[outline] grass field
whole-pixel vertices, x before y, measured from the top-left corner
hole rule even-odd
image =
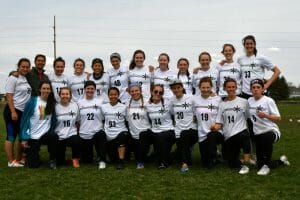
[[[174,165],[167,169],[162,171],[156,169],[154,165],[147,165],[144,170],[136,170],[134,161],[128,163],[126,169],[120,171],[116,171],[114,166],[109,166],[104,170],[98,170],[95,165],[83,165],[78,169],[73,169],[71,166],[58,168],[57,170],[51,171],[47,169],[47,154],[44,146],[41,152],[42,158],[46,164],[40,168],[35,170],[26,168],[18,169],[8,168],[4,150],[0,151],[0,199],[219,199],[300,199],[299,189],[300,183],[300,172],[299,168],[300,160],[299,152],[300,148],[300,124],[295,121],[300,118],[300,105],[281,105],[279,106],[283,120],[279,124],[282,134],[282,139],[274,147],[274,151],[273,158],[277,158],[283,153],[287,155],[291,163],[290,167],[282,167],[272,170],[268,176],[262,177],[256,175],[257,169],[251,166],[249,175],[241,176],[235,171],[229,169],[223,164],[213,171],[208,171],[201,168],[198,147],[196,147],[193,156],[194,162],[187,174],[181,174],[179,170],[179,166]],[[4,143],[5,135],[4,125],[1,107],[0,128],[0,141],[1,145]],[[288,121],[292,118],[293,122]]]

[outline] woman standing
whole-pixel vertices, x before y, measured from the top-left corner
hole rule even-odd
[[[199,62],[201,66],[198,68],[196,68],[197,72],[193,75],[193,86],[195,89],[195,95],[200,95],[201,93],[200,89],[199,88],[199,84],[200,80],[204,77],[210,77],[213,85],[212,86],[212,90],[215,94],[217,92],[217,88],[218,72],[216,69],[210,67],[211,59],[211,57],[209,53],[207,52],[201,52],[199,56]]]
[[[237,61],[240,64],[242,73],[242,97],[247,99],[252,96],[252,94],[250,88],[250,84],[251,80],[258,79],[264,79],[265,74],[265,70],[269,70],[273,71],[273,73],[270,79],[269,78],[264,87],[266,91],[274,81],[279,77],[280,73],[280,72],[279,68],[273,65],[269,59],[261,55],[257,55],[256,42],[255,37],[251,35],[248,35],[244,37],[242,41],[246,55],[240,57]]]
[[[275,123],[281,120],[281,117],[277,107],[273,99],[264,95],[263,95],[265,88],[263,80],[259,79],[255,79],[251,81],[250,85],[253,97],[248,98],[249,108],[249,116],[253,124],[253,129],[255,137],[256,145],[257,165],[260,170],[256,173],[259,175],[266,175],[270,173],[270,168],[274,168],[280,165],[290,165],[290,164],[285,155],[281,156],[279,160],[271,160],[272,156],[273,148],[273,143],[279,140],[281,135],[278,127]]]
[[[106,72],[104,72],[104,67],[102,59],[98,58],[94,58],[92,61],[92,68],[93,72],[90,77],[89,80],[94,81],[96,85],[96,88],[95,97],[102,97],[104,102],[108,102],[107,92],[109,85],[109,78]]]
[[[125,104],[128,100],[129,99],[129,95],[127,91],[129,78],[128,77],[128,71],[127,67],[121,66],[121,57],[119,53],[112,53],[110,57],[110,61],[113,67],[114,68],[109,69],[108,71],[110,87],[117,87],[120,92],[119,98],[120,98],[121,103]]]
[[[145,53],[141,50],[136,50],[133,55],[131,62],[129,66],[129,83],[132,84],[138,84],[141,86],[142,92],[144,98],[149,99],[150,97],[151,76],[151,72],[144,66],[145,57]]]
[[[17,145],[16,160],[14,157],[14,143],[20,131],[20,125],[23,112],[26,104],[30,98],[31,94],[31,88],[27,81],[25,77],[28,72],[29,72],[30,68],[30,63],[29,59],[25,58],[21,58],[18,62],[17,67],[18,65],[18,77],[13,76],[9,76],[6,83],[5,87],[6,93],[7,105],[5,106],[3,114],[6,126],[7,135],[5,143],[5,149],[8,161],[8,167],[23,167],[24,165],[20,163],[22,158],[22,146],[19,141]]]
[[[204,167],[208,169],[213,169],[217,162],[217,145],[223,143],[223,137],[221,133],[213,129],[216,119],[221,99],[220,97],[215,95],[212,90],[213,85],[212,81],[210,77],[203,77],[199,82],[199,90],[201,91],[201,95],[195,97],[195,114],[197,119],[198,125],[198,135],[199,147],[201,155],[201,160]]]
[[[69,77],[68,82],[69,85],[67,85],[71,88],[72,94],[72,101],[77,103],[79,100],[84,98],[84,87],[85,83],[88,79],[88,75],[85,73],[84,72],[85,67],[85,63],[83,59],[79,58],[74,61],[74,73],[73,75]]]
[[[194,144],[198,142],[197,124],[195,123],[194,116],[193,108],[194,102],[192,95],[185,94],[185,90],[183,84],[180,80],[174,80],[170,85],[172,91],[174,96],[171,100],[171,104],[172,112],[174,116],[175,126],[175,134],[178,148],[180,153],[181,163],[181,172],[188,172],[188,164],[190,164],[192,159],[191,156],[191,150]]]
[[[228,95],[224,89],[224,82],[229,78],[236,80],[237,85],[236,94],[239,95],[241,94],[241,68],[239,64],[233,60],[234,52],[235,54],[235,49],[233,45],[231,44],[225,44],[224,43],[223,48],[221,53],[224,55],[225,59],[224,63],[221,64],[217,66],[217,69],[219,73],[218,88],[219,88],[218,93],[220,97],[224,98]]]
[[[153,79],[153,80],[154,85],[163,85],[164,89],[164,95],[163,97],[167,99],[170,99],[173,95],[170,89],[170,87],[169,85],[172,80],[176,79],[176,73],[169,69],[169,64],[170,60],[169,55],[165,53],[161,53],[158,58],[159,66],[154,72]]]
[[[65,61],[60,57],[59,57],[55,59],[53,63],[54,73],[49,75],[49,80],[50,80],[56,101],[56,102],[60,102],[59,94],[60,88],[69,86],[68,85],[68,80],[67,76],[62,73],[64,73],[65,65]]]
[[[192,83],[192,79],[193,79],[191,74],[190,73],[188,69],[189,67],[189,63],[188,59],[184,58],[180,58],[177,62],[177,66],[178,70],[177,79],[181,80],[182,83],[186,94],[191,95],[194,93],[194,89]]]
[[[156,152],[158,155],[158,160],[159,162],[158,169],[163,169],[167,168],[170,162],[170,153],[172,146],[175,142],[175,138],[173,122],[171,116],[171,107],[170,103],[163,98],[164,91],[164,87],[161,85],[154,85],[151,91],[151,96],[149,101],[146,105],[147,110],[149,118],[151,121],[151,126],[152,124],[151,130],[154,134],[155,146]]]
[[[95,148],[97,155],[98,168],[102,169],[106,168],[106,136],[103,130],[103,117],[101,111],[102,99],[98,98],[95,98],[96,84],[92,81],[86,81],[84,87],[84,92],[85,94],[83,99],[78,102],[80,122],[79,135],[81,139],[81,161],[84,162],[89,163],[93,162],[93,145]]]
[[[111,87],[108,91],[109,103],[103,104],[102,107],[102,114],[104,117],[105,124],[104,125],[104,130],[106,134],[108,142],[107,145],[110,150],[109,154],[111,161],[115,161],[116,156],[118,161],[117,164],[117,169],[119,170],[124,168],[124,162],[126,146],[129,136],[128,131],[126,125],[126,106],[119,102],[119,90],[115,87]]]
[[[79,112],[78,105],[74,102],[70,102],[72,97],[71,90],[67,87],[62,87],[59,92],[60,102],[56,104],[55,108],[56,114],[56,127],[54,132],[58,135],[58,140],[59,138],[57,149],[57,158],[56,160],[58,165],[62,165],[66,164],[65,154],[67,146],[70,146],[72,150],[72,161],[74,169],[79,167],[80,147],[80,138],[77,134],[78,130],[77,129],[77,125],[79,117]]]
[[[231,168],[240,168],[239,174],[246,174],[250,171],[247,165],[249,163],[250,157],[251,148],[250,141],[250,136],[247,130],[247,102],[245,99],[241,98],[236,95],[237,83],[235,79],[229,78],[225,80],[223,87],[227,94],[227,97],[223,100],[225,101],[220,103],[219,109],[216,121],[215,130],[223,129],[223,133],[225,140],[224,144],[225,152],[225,156]],[[240,159],[240,149],[244,150],[243,151],[243,158],[241,163]]]
[[[137,163],[137,169],[143,169],[144,165],[150,145],[153,144],[153,134],[150,130],[151,126],[149,120],[145,105],[146,101],[142,94],[142,90],[140,84],[129,84],[129,91],[131,98],[127,106],[127,119],[131,136],[133,140],[135,152]]]
[[[56,149],[57,145],[58,137],[54,132],[56,116],[55,118],[55,101],[54,96],[51,85],[50,81],[42,81],[39,86],[39,96],[32,97],[25,107],[21,122],[21,138],[24,148],[26,148],[27,160],[27,164],[29,168],[38,168],[40,165],[39,151],[42,144],[47,144],[48,148],[49,158],[49,169],[56,169]]]

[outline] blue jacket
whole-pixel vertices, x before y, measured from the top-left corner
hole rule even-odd
[[[26,104],[24,111],[22,115],[20,129],[20,140],[22,141],[26,141],[30,139],[29,131],[31,127],[30,120],[31,117],[33,116],[37,101],[38,97],[39,96],[34,96],[36,97],[31,97],[29,101]],[[56,122],[56,118],[55,111],[52,113],[51,120],[51,126],[49,131],[52,133],[54,132]]]

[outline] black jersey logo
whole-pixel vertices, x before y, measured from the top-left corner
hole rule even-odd
[[[100,85],[105,86],[103,85],[107,85],[107,82],[103,81],[102,82],[101,80]]]
[[[207,107],[208,109],[212,111],[213,110],[218,108],[212,104],[209,104]]]
[[[116,115],[118,118],[118,119],[122,117],[122,113],[118,112],[117,111]]]
[[[121,77],[124,73],[125,75],[125,72],[119,71],[117,75]]]
[[[190,104],[189,104],[185,102],[184,101],[184,105],[183,103],[182,106],[185,110],[186,109],[192,105]]]
[[[95,104],[93,107],[95,110],[99,109],[99,106]]]
[[[146,74],[142,75],[142,79],[143,77],[145,80],[150,77],[145,73]]]
[[[67,81],[63,80],[62,83],[63,85],[67,85]]]
[[[233,67],[234,68],[230,69],[230,72],[234,74],[234,73],[238,73],[239,71],[239,70]]]
[[[232,111],[235,111],[237,113],[241,111],[241,109],[238,105],[232,109],[234,110]]]
[[[159,110],[157,111],[162,115],[166,112],[168,112],[163,108],[162,108]]]
[[[251,67],[252,69],[256,67],[255,63],[252,63],[248,66]]]
[[[75,114],[75,112],[71,111],[70,110],[69,114],[72,118]]]
[[[265,111],[265,109],[260,105],[255,109],[258,111]]]

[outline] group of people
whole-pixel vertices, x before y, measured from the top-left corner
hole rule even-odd
[[[276,160],[272,160],[273,143],[280,139],[280,131],[276,124],[281,118],[275,102],[264,94],[273,81],[277,79],[280,73],[279,68],[273,65],[267,58],[257,54],[255,36],[248,35],[242,40],[246,54],[234,62],[235,47],[230,44],[224,44],[222,51],[225,58],[216,68],[210,67],[211,57],[207,51],[199,54],[200,66],[189,72],[189,60],[181,57],[177,63],[178,73],[173,72],[169,67],[169,56],[165,52],[159,55],[157,68],[144,65],[145,53],[141,50],[135,50],[129,68],[121,66],[121,56],[117,53],[111,54],[110,60],[113,67],[105,72],[103,62],[100,58],[94,58],[91,65],[93,73],[85,73],[85,61],[79,58],[74,61],[74,74],[70,76],[64,75],[65,61],[60,57],[53,61],[54,74],[45,75],[44,68],[46,59],[44,55],[38,54],[35,58],[35,67],[30,69],[30,60],[22,57],[18,63],[18,69],[8,77],[6,85],[7,105],[4,110],[7,134],[5,146],[9,167],[23,167],[25,163],[29,168],[37,168],[40,164],[39,151],[42,144],[48,144],[49,166],[52,170],[67,163],[65,154],[67,146],[72,148],[72,163],[74,168],[80,167],[80,163],[90,163],[96,160],[99,169],[104,169],[108,163],[116,163],[118,169],[124,169],[126,159],[133,151],[138,169],[143,169],[152,156],[157,162],[158,169],[165,169],[175,160],[180,163],[181,172],[187,172],[192,161],[192,149],[195,144],[199,144],[202,165],[208,169],[212,169],[223,160],[232,168],[238,168],[240,174],[246,174],[250,171],[248,165],[252,162],[251,153],[256,153],[258,169],[257,175],[267,175],[273,167],[290,164],[285,155]],[[272,70],[273,74],[268,81],[264,81],[265,70]],[[14,142],[18,136],[16,156],[14,158]],[[175,143],[176,145],[175,153],[171,153]],[[221,154],[217,145],[221,145]],[[244,155],[240,156],[241,149]]]

